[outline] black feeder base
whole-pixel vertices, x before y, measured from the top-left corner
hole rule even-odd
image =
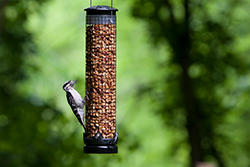
[[[114,135],[115,137],[111,139],[104,139],[100,133],[98,133],[93,137],[89,138],[88,139],[84,133],[84,142],[85,144],[84,149],[84,153],[102,154],[117,153],[118,153],[118,147],[116,145],[118,139],[118,135],[116,132]]]
[[[116,145],[112,145],[114,146],[84,146],[84,152],[87,153],[101,154],[112,153],[118,153],[118,149]]]

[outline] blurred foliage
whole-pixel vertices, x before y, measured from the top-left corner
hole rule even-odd
[[[144,166],[165,166],[184,167],[190,164],[192,146],[200,145],[201,150],[200,161],[211,161],[230,167],[245,167],[250,165],[250,150],[249,146],[250,130],[249,124],[250,114],[249,108],[250,78],[249,70],[250,60],[249,56],[250,33],[249,12],[250,2],[246,0],[234,1],[236,0],[207,1],[193,0],[188,3],[190,15],[187,23],[185,19],[185,0],[155,0],[115,1],[114,5],[118,8],[117,57],[117,116],[119,139],[119,153],[115,155],[88,155],[82,153],[82,129],[78,124],[66,102],[65,95],[61,87],[64,82],[69,79],[80,79],[76,88],[83,94],[84,90],[85,63],[84,52],[85,35],[84,8],[89,6],[89,1],[45,0],[0,0],[0,57],[1,61],[0,72],[1,76],[0,89],[0,158],[1,166]],[[190,134],[187,127],[189,103],[186,103],[184,86],[183,73],[186,69],[186,74],[190,79],[195,108],[195,123],[197,127],[195,131],[201,138],[200,143],[190,144]],[[106,0],[93,1],[93,5],[110,4]],[[183,59],[188,61],[188,68],[183,69],[181,64]],[[187,43],[185,33],[189,34]],[[185,46],[189,49],[188,56],[186,50]]]
[[[233,162],[231,156],[236,157],[244,157],[248,154],[248,150],[240,155],[236,152],[228,156],[228,147],[240,144],[234,142],[222,126],[228,125],[227,118],[235,112],[239,112],[231,102],[227,103],[223,103],[224,99],[236,100],[232,94],[236,92],[244,96],[245,91],[249,92],[249,85],[245,87],[244,91],[232,85],[238,85],[240,77],[245,79],[241,80],[246,83],[249,79],[249,59],[245,54],[250,52],[248,47],[244,53],[237,52],[236,44],[240,37],[239,33],[243,30],[233,27],[239,24],[239,16],[236,20],[235,16],[239,10],[243,13],[247,11],[244,5],[249,5],[249,1],[212,1],[186,0],[175,1],[167,0],[136,0],[132,9],[133,15],[147,22],[147,27],[154,44],[165,43],[170,47],[171,57],[166,61],[161,63],[162,67],[166,69],[166,74],[163,80],[157,81],[137,91],[142,96],[149,94],[154,95],[157,86],[163,90],[158,93],[158,99],[151,99],[157,101],[160,107],[158,111],[166,120],[168,126],[172,126],[178,130],[186,130],[187,136],[183,138],[190,148],[190,165],[194,167],[197,162],[208,161],[215,161],[219,167],[228,166],[240,166],[236,163],[243,163],[243,158]],[[241,109],[244,115],[249,115],[248,104]],[[250,17],[242,14],[242,21]],[[249,166],[250,161],[247,160],[243,166]],[[242,27],[247,27],[249,24],[240,23]],[[241,143],[242,150],[245,144]],[[244,32],[249,35],[249,30]],[[242,138],[247,138],[247,136],[242,136]],[[249,134],[244,131],[243,134]]]

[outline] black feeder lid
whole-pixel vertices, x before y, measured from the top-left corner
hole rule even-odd
[[[108,6],[101,6],[97,5],[99,6],[94,6],[84,9],[87,13],[87,15],[115,15],[118,10],[118,9]]]

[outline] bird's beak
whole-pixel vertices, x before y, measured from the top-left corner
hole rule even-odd
[[[74,82],[73,80],[72,87],[77,81],[79,80],[75,80]]]

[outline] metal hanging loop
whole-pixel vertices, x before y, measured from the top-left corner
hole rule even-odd
[[[111,0],[111,6],[113,9],[113,0]],[[90,7],[92,7],[92,0],[90,0]]]

